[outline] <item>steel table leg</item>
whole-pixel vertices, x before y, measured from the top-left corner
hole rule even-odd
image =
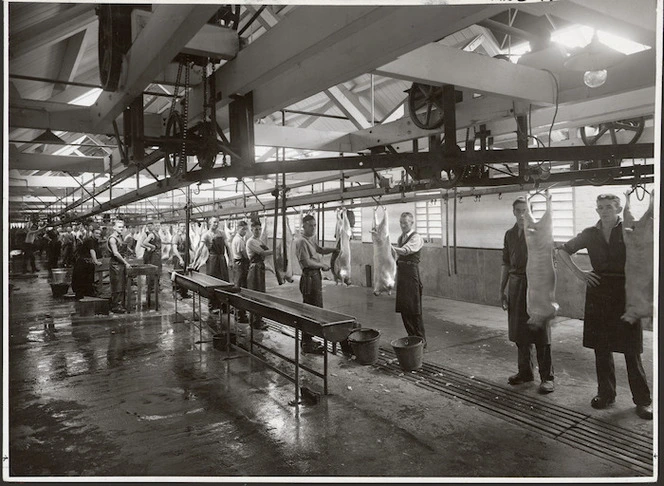
[[[324,394],[327,395],[328,393],[328,358],[327,343],[327,339],[324,338],[324,348],[325,346],[324,355]]]
[[[300,334],[299,326],[297,322],[294,323],[295,331],[295,393],[295,404],[296,408],[299,407],[300,390],[299,389],[299,369],[300,365],[299,361],[300,355]]]

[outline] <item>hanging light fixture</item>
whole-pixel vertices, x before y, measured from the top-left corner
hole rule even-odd
[[[585,85],[591,88],[596,88],[603,85],[606,81],[608,68],[617,64],[625,58],[626,54],[620,52],[600,42],[596,31],[590,43],[566,59],[563,65],[567,69],[584,73],[583,78]]]

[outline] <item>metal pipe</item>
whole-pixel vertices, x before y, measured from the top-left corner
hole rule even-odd
[[[285,273],[288,264],[288,260],[286,238],[287,219],[286,218],[287,205],[286,196],[286,183],[285,185],[286,178],[286,174],[282,174],[283,183],[282,202],[282,239],[283,255],[284,267],[283,269]]]
[[[30,76],[14,74],[9,74],[9,78],[23,80],[67,85],[90,88],[103,89],[104,86],[85,83],[70,81],[57,80],[45,78]],[[173,95],[166,93],[161,93],[149,91],[143,91],[143,94],[154,96],[165,97],[171,97],[172,99]]]
[[[455,276],[457,273],[457,189],[455,186],[454,191],[454,195],[453,218],[453,244],[454,270]]]

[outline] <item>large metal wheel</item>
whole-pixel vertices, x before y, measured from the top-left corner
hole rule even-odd
[[[174,176],[180,173],[184,167],[184,161],[182,155],[181,144],[177,144],[169,143],[165,148],[165,164],[169,175]],[[166,138],[169,140],[178,139],[182,139],[183,135],[183,120],[179,113],[174,111],[168,118],[166,128]]]
[[[580,128],[580,135],[583,141],[586,146],[603,145],[633,144],[637,142],[641,136],[643,132],[645,124],[645,117],[637,118],[604,123],[598,125],[584,126]],[[581,169],[611,168],[620,166],[621,159],[610,158],[612,159],[592,160],[581,164]],[[603,185],[611,181],[614,177],[610,174],[603,175],[586,179],[591,185]]]
[[[123,58],[131,43],[130,19],[131,7],[105,4],[96,6],[96,12],[99,18],[98,29],[98,54],[99,74],[102,87],[105,91],[115,91],[119,83]]]
[[[442,188],[446,189],[450,189],[456,187],[460,184],[463,179],[466,172],[464,168],[460,167],[456,168],[445,169],[441,171],[440,176],[436,178],[437,184]]]
[[[423,129],[435,129],[441,127],[444,121],[443,114],[443,88],[441,87],[417,83],[413,83],[409,90],[408,101],[408,105],[411,119],[416,126]]]
[[[583,141],[586,146],[614,144],[632,144],[637,142],[643,132],[645,124],[645,117],[641,117],[633,119],[623,120],[595,125],[580,127],[580,135]]]

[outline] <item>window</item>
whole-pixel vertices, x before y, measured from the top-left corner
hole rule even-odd
[[[415,206],[416,213],[415,216],[417,224],[417,231],[423,238],[426,243],[442,242],[442,233],[443,229],[442,216],[442,204],[440,197],[436,198],[435,197],[430,200],[420,201],[416,201]]]
[[[553,237],[555,242],[566,242],[575,235],[574,230],[574,195],[572,187],[550,188],[549,191],[552,197],[553,227]],[[546,209],[546,201],[543,196],[539,195],[530,200],[533,214],[535,220],[539,220],[544,214]],[[534,191],[530,191],[529,196],[535,195]]]

